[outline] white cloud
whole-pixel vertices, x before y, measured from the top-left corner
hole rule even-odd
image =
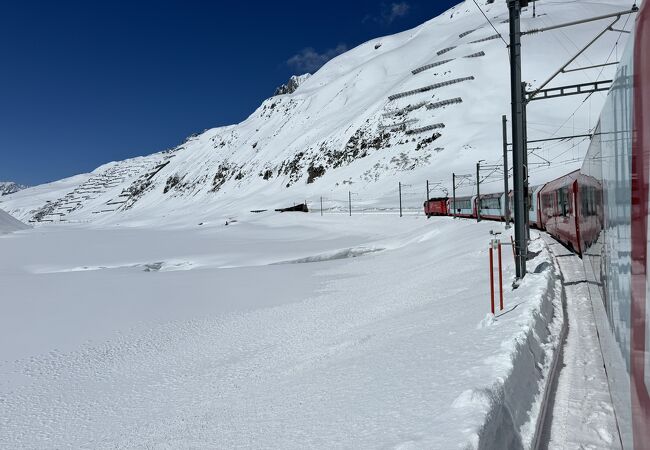
[[[396,19],[403,17],[407,15],[410,9],[410,5],[405,2],[400,2],[398,3],[391,3],[387,10],[382,13],[382,16],[387,23],[391,23]]]
[[[407,2],[403,1],[402,2],[382,3],[379,15],[374,15],[368,14],[363,18],[362,22],[373,21],[385,25],[389,25],[397,19],[404,17],[410,12],[411,6]]]
[[[349,50],[345,44],[338,44],[335,48],[329,49],[321,53],[319,53],[311,47],[305,48],[298,53],[287,60],[287,64],[291,67],[302,72],[308,72],[313,73],[328,61],[336,56]]]

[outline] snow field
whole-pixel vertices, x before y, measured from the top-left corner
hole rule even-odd
[[[0,447],[186,448],[193,447],[242,448],[490,448],[490,442],[508,442],[528,447],[535,427],[535,407],[554,345],[551,333],[556,325],[555,270],[541,242],[531,273],[515,292],[508,286],[514,271],[511,254],[504,250],[506,311],[489,316],[488,255],[489,229],[501,230],[500,223],[386,215],[358,216],[270,213],[244,216],[226,226],[221,221],[183,228],[44,226],[0,239],[0,301],[4,313],[0,319]]]

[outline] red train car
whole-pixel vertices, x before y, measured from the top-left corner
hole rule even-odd
[[[569,174],[561,177],[546,184],[539,193],[541,226],[550,234],[581,255],[580,230],[577,207],[580,203],[578,180],[581,170],[577,170]]]
[[[578,181],[579,194],[578,195],[579,203],[577,204],[578,214],[578,225],[580,232],[580,248],[584,252],[594,244],[598,239],[603,228],[603,219],[602,196],[603,190],[601,181],[594,177],[585,173],[585,165],[583,165]]]
[[[446,197],[439,197],[435,198],[431,198],[424,202],[424,211],[427,217],[436,216],[445,216],[449,215],[448,198]]]

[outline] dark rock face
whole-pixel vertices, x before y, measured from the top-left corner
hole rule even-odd
[[[293,75],[286,84],[279,86],[275,91],[273,95],[275,96],[293,93],[305,80],[309,78],[310,74],[305,74],[299,76]]]
[[[177,186],[178,186],[182,179],[179,175],[175,174],[175,175],[171,176],[167,179],[165,187],[162,193],[166,193]]]
[[[307,172],[308,170],[308,175],[307,184],[313,183],[315,179],[320,177],[324,175],[326,170],[322,165],[315,167],[314,168],[313,164],[308,167]]]

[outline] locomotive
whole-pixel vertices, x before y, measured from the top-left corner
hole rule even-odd
[[[650,287],[648,272],[650,231],[648,227],[650,170],[650,8],[647,0],[640,7],[630,38],[618,66],[616,76],[610,89],[581,168],[542,185],[528,188],[529,224],[548,233],[582,257],[595,316],[611,394],[623,448],[650,449]],[[448,215],[504,220],[506,201],[512,206],[512,192],[466,197],[428,199],[424,206],[426,215]]]

